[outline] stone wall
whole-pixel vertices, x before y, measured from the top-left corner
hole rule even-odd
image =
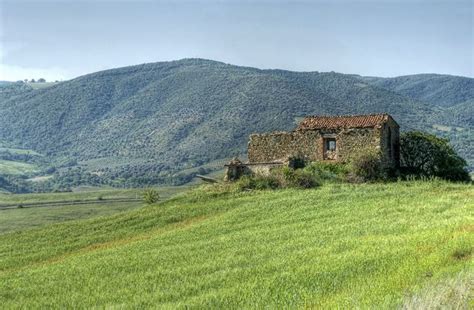
[[[269,176],[272,170],[287,165],[287,163],[267,163],[253,164],[247,163],[247,164],[234,160],[225,165],[226,168],[224,176],[224,181],[233,181],[238,179],[245,175],[256,175],[265,176]]]
[[[322,160],[322,135],[317,131],[294,131],[292,132],[280,132],[265,134],[251,134],[248,146],[248,159],[250,163],[258,163],[273,162],[277,161],[284,162],[291,156],[305,156],[309,161]]]
[[[276,163],[272,164],[252,164],[246,165],[246,169],[252,174],[255,175],[266,176],[270,175],[271,171],[277,168],[278,168],[282,167],[286,165],[286,163]]]
[[[388,122],[379,127],[371,128],[352,128],[332,130],[300,130],[289,132],[279,132],[263,134],[255,134],[251,135],[248,145],[248,157],[249,163],[262,163],[285,162],[291,157],[301,157],[309,161],[319,161],[324,160],[324,138],[330,137],[336,139],[336,148],[335,161],[342,162],[348,162],[352,159],[366,152],[380,152],[382,156],[382,160],[385,166],[395,168],[399,166],[400,151],[399,148],[399,127],[393,119],[389,118]]]
[[[336,141],[337,147],[337,160],[343,162],[349,162],[354,158],[364,153],[369,152],[378,152],[380,149],[380,130],[376,128],[354,128],[350,129],[344,129],[340,131],[337,135]]]
[[[381,128],[381,136],[380,141],[382,157],[382,161],[386,167],[397,168],[399,167],[400,155],[400,141],[399,126],[390,118],[388,122]]]
[[[285,161],[290,157],[294,156],[303,157],[309,161],[319,161],[324,160],[323,156],[324,150],[324,137],[334,137],[336,140],[336,161],[347,162],[352,158],[368,150],[379,151],[380,147],[380,130],[372,128],[355,128],[353,129],[325,130],[310,130],[287,132],[281,132],[265,134],[254,134],[250,136],[248,148],[248,158],[250,163],[258,163],[280,161]]]

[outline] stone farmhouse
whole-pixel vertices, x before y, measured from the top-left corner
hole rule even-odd
[[[290,132],[276,132],[250,135],[248,146],[248,163],[243,163],[237,160],[233,160],[227,166],[226,179],[230,180],[238,178],[243,174],[260,173],[266,174],[274,166],[291,165],[291,158],[300,158],[306,161],[347,162],[353,158],[367,152],[372,152],[380,154],[383,165],[388,168],[397,168],[399,164],[400,153],[399,148],[399,125],[389,114],[371,114],[369,115],[332,116],[307,116],[299,124],[296,129]]]

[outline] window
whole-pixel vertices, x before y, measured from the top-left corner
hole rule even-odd
[[[334,137],[326,137],[328,138],[324,138],[323,143],[324,141],[323,159],[326,160],[336,160],[337,158],[337,152],[336,148],[337,148],[336,142],[336,138]]]
[[[335,151],[336,149],[336,139],[334,138],[330,138],[326,139],[326,150],[329,151]]]

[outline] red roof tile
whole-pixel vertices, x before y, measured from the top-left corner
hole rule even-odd
[[[310,116],[303,119],[298,126],[296,130],[328,129],[347,128],[364,128],[377,127],[387,122],[390,116],[387,114],[372,114],[368,115],[361,115],[339,116]]]

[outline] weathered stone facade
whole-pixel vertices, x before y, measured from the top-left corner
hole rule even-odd
[[[375,115],[348,116],[334,117],[314,117],[305,119],[295,131],[289,132],[280,132],[251,135],[248,146],[248,159],[251,164],[260,163],[285,162],[290,157],[301,157],[309,161],[323,161],[346,162],[365,152],[376,152],[381,154],[383,162],[387,167],[399,167],[399,126],[388,114]]]
[[[400,140],[399,127],[397,123],[390,117],[381,129],[380,138],[380,144],[383,163],[387,166],[397,168],[399,167],[400,159]]]
[[[301,131],[295,131],[291,132],[280,132],[264,134],[251,134],[248,146],[248,158],[250,163],[258,163],[279,161],[282,162],[293,156],[305,156],[308,160],[313,161],[319,160],[322,155],[319,145],[321,138],[321,133],[314,131],[305,132]]]
[[[243,163],[238,160],[233,160],[225,165],[226,169],[224,179],[224,181],[233,181],[238,179],[244,175],[264,175],[262,176],[270,175],[270,172],[274,169],[288,164],[286,163],[277,162],[269,163]]]

